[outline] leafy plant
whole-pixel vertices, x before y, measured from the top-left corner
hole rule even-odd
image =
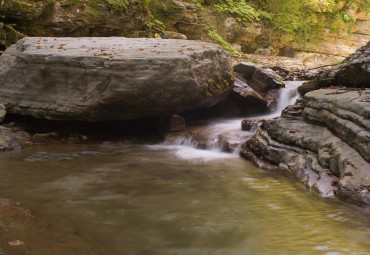
[[[110,10],[111,14],[123,14],[127,12],[128,5],[130,4],[129,1],[130,0],[107,0],[110,7]]]
[[[153,32],[164,32],[166,28],[163,22],[160,21],[154,18],[150,19],[148,23],[146,25],[148,29],[148,31]]]
[[[234,15],[237,21],[242,22],[249,22],[259,20],[259,13],[252,6],[248,5],[245,1],[241,0],[220,0],[220,2],[215,4],[214,5],[214,6],[218,11],[222,13],[226,13]]]

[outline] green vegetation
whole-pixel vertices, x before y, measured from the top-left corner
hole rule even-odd
[[[123,14],[127,12],[127,8],[129,4],[129,1],[127,0],[107,0],[108,3],[110,7],[111,14]]]
[[[244,0],[222,0],[218,3],[214,4],[214,6],[219,12],[223,13],[227,13],[232,15],[235,16],[236,20],[240,22],[248,22],[255,21],[259,19],[259,12],[251,6],[247,4]]]
[[[236,49],[229,43],[222,38],[213,27],[209,26],[206,29],[206,31],[208,35],[213,41],[215,43],[219,44],[221,47],[230,52],[238,54],[240,52]]]
[[[365,0],[361,1],[357,0],[309,0],[305,1],[297,0],[273,0],[269,1],[261,0],[253,1],[254,7],[260,11],[260,18],[263,23],[274,28],[274,29],[297,35],[300,41],[304,43],[309,42],[314,42],[320,37],[325,26],[329,27],[334,32],[339,32],[339,28],[346,28],[349,33],[355,23],[355,19],[345,11],[353,5],[366,9],[369,2],[369,0]]]
[[[227,50],[234,53],[238,52],[225,38],[233,42],[240,43],[237,32],[239,28],[251,27],[250,23],[257,22],[278,32],[284,44],[291,42],[297,42],[304,46],[308,43],[314,43],[320,40],[324,31],[328,29],[336,33],[345,32],[351,35],[356,20],[351,14],[355,10],[359,9],[367,11],[370,0],[238,0],[181,0],[177,1],[171,0],[68,0],[64,1],[58,1],[58,5],[66,11],[72,20],[77,19],[81,22],[89,23],[109,13],[116,17],[120,15],[138,18],[126,25],[136,28],[131,30],[127,27],[127,31],[145,31],[144,35],[151,37],[158,37],[166,30],[184,33],[190,39],[203,39],[207,37]],[[17,28],[22,32],[32,35],[42,34],[41,30],[43,19],[48,17],[44,16],[57,0],[4,0],[0,8],[0,18],[5,24],[14,23],[18,24]],[[232,16],[239,24],[230,28],[223,28],[223,20]],[[247,40],[242,41],[245,45],[251,43],[249,48],[242,48],[246,52],[252,52],[261,45]],[[122,28],[117,25],[116,31],[121,31],[126,24],[122,24]],[[226,29],[233,30],[233,35],[227,34]],[[89,35],[90,31],[85,29],[84,35]],[[198,4],[198,7],[188,3]],[[130,36],[136,35],[133,32]]]
[[[165,31],[166,28],[164,24],[160,21],[156,19],[153,18],[149,20],[146,25],[147,26],[147,30],[151,32],[161,32],[161,33]]]

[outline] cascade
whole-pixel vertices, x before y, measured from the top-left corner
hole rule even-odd
[[[238,155],[241,143],[251,138],[257,131],[257,128],[250,131],[245,131],[241,130],[241,123],[244,119],[257,120],[270,119],[279,116],[285,107],[294,103],[300,97],[297,89],[304,81],[286,81],[286,87],[279,90],[277,103],[275,111],[271,113],[245,118],[217,119],[204,124],[187,127],[187,131],[180,133],[173,133],[169,134],[164,142],[160,145],[154,145],[153,148],[162,149],[167,149],[176,150],[178,156],[180,155],[189,159],[195,159],[200,158],[203,160],[210,160],[215,157],[227,157],[231,156],[223,152],[230,152],[234,155]]]

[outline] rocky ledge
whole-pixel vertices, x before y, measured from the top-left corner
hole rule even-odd
[[[370,64],[369,66],[370,58],[370,40],[367,44],[360,48],[354,53],[347,57],[343,62],[331,69],[319,75],[317,78],[302,85],[298,90],[301,95],[303,95],[308,92],[316,89],[323,88],[331,86],[337,86],[342,85],[350,87],[359,88],[370,88]]]
[[[4,104],[8,113],[54,120],[106,121],[169,116],[174,113],[212,106],[224,99],[231,91],[233,83],[233,71],[226,52],[220,47],[214,44],[183,40],[139,39],[133,39],[116,37],[108,38],[51,38],[27,37],[7,49],[0,58],[0,99]]]
[[[298,101],[295,105],[287,107],[283,112],[281,117],[269,121],[266,130],[262,130],[255,136],[244,144],[241,152],[242,156],[254,162],[262,168],[283,171],[294,174],[308,186],[318,190],[322,195],[327,196],[337,195],[341,199],[353,201],[362,204],[370,205],[370,93],[369,89],[362,90],[346,89],[320,89],[306,94],[304,98]]]

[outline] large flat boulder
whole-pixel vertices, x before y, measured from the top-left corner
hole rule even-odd
[[[94,121],[123,120],[150,117],[161,117],[184,111],[215,105],[226,97],[231,91],[233,82],[233,71],[226,52],[216,45],[197,41],[149,39],[139,38],[132,39],[115,37],[109,38],[51,38],[27,37],[7,49],[0,59],[0,99],[6,107],[8,113],[55,120],[71,120]]]

